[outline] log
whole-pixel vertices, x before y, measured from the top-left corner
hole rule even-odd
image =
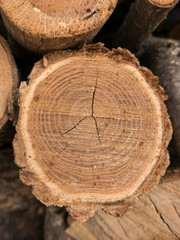
[[[33,186],[33,194],[46,205],[66,206],[71,215],[80,221],[85,221],[99,209],[103,208],[107,212],[120,216],[133,204],[138,195],[150,191],[164,173],[169,163],[169,157],[166,149],[171,137],[171,124],[163,101],[166,99],[163,89],[158,85],[158,81],[149,70],[140,66],[138,60],[128,51],[120,48],[110,51],[101,44],[89,45],[78,51],[62,51],[49,54],[36,64],[30,76],[30,85],[20,101],[20,112],[16,129],[17,133],[13,144],[15,153],[15,161],[22,168],[20,177],[23,182]]]
[[[133,51],[137,50],[138,46],[148,37],[165,18],[170,11],[176,4],[179,0],[136,0],[133,4],[132,2],[130,9],[126,18],[114,37],[111,47],[117,47],[119,46],[124,47]]]
[[[173,131],[173,137],[177,153],[180,155],[180,99],[179,92],[180,94],[180,81],[179,77],[180,73],[180,42],[176,41],[158,38],[149,38],[141,47],[141,48],[137,54],[139,57],[142,64],[151,69],[159,78],[160,84],[164,87],[166,92],[169,97],[167,104],[168,111],[170,115],[172,121]]]
[[[44,240],[74,240],[65,232],[66,226],[66,219],[67,213],[65,209],[63,208],[53,207],[49,207],[47,208],[46,209],[46,213],[44,227]]]
[[[8,120],[13,120],[15,116],[15,110],[14,112],[15,107],[13,99],[16,93],[17,88],[19,83],[19,80],[16,66],[12,55],[9,46],[6,41],[1,35],[0,37],[0,100],[1,98],[0,105],[0,146],[7,142],[12,141],[12,138],[14,133],[14,129]]]
[[[160,183],[150,194],[146,195],[140,196],[138,200],[133,208],[121,218],[117,218],[100,211],[93,217],[84,223],[79,223],[71,220],[68,228],[66,230],[67,233],[76,240],[97,240],[101,239],[110,240],[136,240],[143,239],[150,240],[154,239],[171,240],[176,240],[180,239],[180,200],[180,192],[179,188],[180,180],[180,169],[179,169],[172,173],[168,172],[162,179]]]
[[[11,148],[0,149],[0,234],[1,234],[0,238],[3,240],[11,240],[16,239],[20,240],[29,239],[38,240],[42,239],[43,230],[44,206],[39,202],[35,198],[32,194],[29,187],[25,186],[21,182],[18,178],[18,169],[13,160],[13,149]]]
[[[109,17],[116,5],[117,0],[103,0],[105,1],[89,0],[82,1],[74,0],[70,1],[70,0],[59,1],[55,0],[43,0],[39,1],[33,0],[0,0],[0,8],[3,20],[6,27],[9,32],[21,45],[33,52],[40,53],[49,52],[47,51],[71,48],[78,45],[82,46],[86,42],[91,41]]]

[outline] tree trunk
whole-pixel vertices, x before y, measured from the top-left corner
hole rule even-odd
[[[112,44],[111,47],[117,47],[119,46],[127,48],[131,50],[132,51],[136,50],[141,43],[147,38],[166,17],[169,12],[175,5],[178,1],[179,0],[165,0],[161,1],[157,0],[136,0],[131,6],[127,16],[124,22],[120,27],[120,28],[115,36],[113,36],[114,40],[112,40]]]
[[[87,220],[97,210],[102,208],[107,212],[116,215],[122,215],[134,202],[138,195],[150,191],[164,173],[169,162],[169,157],[166,149],[171,137],[171,126],[164,103],[165,98],[163,89],[158,86],[158,81],[148,69],[140,67],[137,59],[126,50],[121,49],[110,51],[98,43],[97,45],[89,45],[78,51],[65,51],[52,53],[46,56],[36,64],[30,76],[30,85],[20,101],[20,112],[17,127],[17,134],[14,141],[15,161],[22,169],[20,178],[27,184],[33,185],[33,192],[37,198],[47,205],[67,206],[68,210],[73,217],[82,221]]]
[[[165,89],[168,96],[167,106],[172,122],[173,128],[173,132],[174,140],[177,152],[180,157],[180,77],[179,79],[180,73],[180,42],[176,41],[157,38],[149,38],[142,46],[138,54],[143,65],[147,66],[149,68],[159,77],[160,83]]]
[[[65,232],[66,224],[66,216],[68,215],[65,209],[63,208],[53,207],[49,207],[47,208],[46,209],[46,214],[44,226],[44,240],[74,240]]]
[[[72,237],[77,240],[97,240],[101,239],[108,240],[136,240],[143,239],[150,240],[154,239],[171,240],[176,240],[180,239],[180,200],[180,191],[179,187],[180,181],[180,169],[178,169],[173,172],[168,172],[162,179],[160,183],[150,194],[146,195],[140,196],[138,200],[133,208],[121,218],[116,218],[112,216],[108,215],[101,211],[95,214],[95,216],[84,223],[73,222],[69,219],[70,224],[66,231]]]
[[[39,1],[33,0],[0,0],[1,13],[6,27],[13,37],[23,46],[31,51],[38,53],[42,53],[54,50],[70,48],[79,45],[83,45],[86,41],[91,41],[109,17],[117,3],[117,0],[103,0],[105,1],[89,0],[82,1],[74,0],[70,1],[66,0],[62,1],[53,0],[43,0]]]
[[[16,240],[14,239],[23,240],[43,240],[42,233],[43,235],[43,225],[44,206],[37,201],[32,194],[28,186],[23,185],[18,178],[18,169],[14,163],[13,158],[13,149],[9,148],[0,150],[0,238],[3,240]]]
[[[17,70],[14,60],[8,45],[4,38],[0,35],[0,146],[7,142],[12,141],[14,130],[14,129],[8,120],[13,120],[14,118],[14,103],[13,99],[16,93],[16,91],[18,87],[19,82]]]

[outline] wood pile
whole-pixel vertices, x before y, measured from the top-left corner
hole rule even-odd
[[[180,40],[178,33],[180,18],[180,5],[177,0],[88,0],[82,1],[72,0],[54,1],[14,0],[0,0],[0,163],[0,234],[2,240],[18,239],[61,240],[93,240],[108,239],[119,240],[160,239],[164,240],[180,239],[180,193],[178,188],[180,181]]]

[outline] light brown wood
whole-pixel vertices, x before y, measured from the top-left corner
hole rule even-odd
[[[31,51],[39,53],[46,52],[52,50],[56,50],[74,47],[75,46],[84,44],[84,42],[91,41],[109,17],[117,3],[117,0],[106,0],[102,1],[90,0],[65,0],[61,1],[53,0],[41,0],[37,1],[33,0],[1,0],[0,3],[1,13],[6,27],[13,37],[23,46]]]
[[[112,40],[111,47],[124,47],[133,51],[137,50],[139,46],[157,27],[167,16],[171,9],[177,4],[178,0],[137,0],[131,4],[129,11],[123,23],[115,35],[113,35]]]
[[[5,39],[1,36],[0,37],[0,146],[12,139],[12,128],[8,122],[9,118],[13,119],[14,115],[13,98],[13,94],[16,92],[19,82],[17,70],[14,60],[9,47]]]
[[[154,239],[163,240],[176,240],[180,239],[180,200],[180,192],[179,188],[180,180],[180,170],[176,170],[175,172],[171,174],[167,173],[158,186],[148,195],[140,196],[138,200],[133,208],[121,218],[118,218],[108,215],[101,211],[95,214],[95,216],[84,223],[80,223],[73,221],[69,219],[69,226],[66,230],[67,233],[76,240],[97,240],[101,239],[108,240],[138,240],[143,239],[150,240]]]
[[[20,112],[17,127],[17,133],[14,143],[16,163],[23,168],[20,177],[27,184],[33,185],[33,192],[37,198],[47,205],[67,206],[68,210],[73,217],[82,221],[88,219],[97,210],[102,208],[107,212],[116,215],[122,215],[132,205],[139,194],[150,191],[164,173],[169,162],[169,157],[166,149],[171,136],[171,126],[165,106],[163,102],[166,98],[163,89],[158,85],[158,81],[148,69],[139,66],[137,59],[129,51],[121,49],[110,51],[100,44],[95,45],[89,45],[78,51],[67,51],[57,52],[44,56],[42,60],[36,64],[30,76],[30,85],[20,101]]]

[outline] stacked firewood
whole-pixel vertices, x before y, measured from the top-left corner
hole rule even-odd
[[[179,34],[180,8],[177,0],[87,0],[83,1],[31,0],[0,0],[0,110],[0,210],[0,234],[2,240],[20,239],[58,239],[94,240],[105,239],[121,240],[156,239],[180,239],[180,214],[179,191],[178,187],[180,180],[179,162],[180,152],[180,40]]]

